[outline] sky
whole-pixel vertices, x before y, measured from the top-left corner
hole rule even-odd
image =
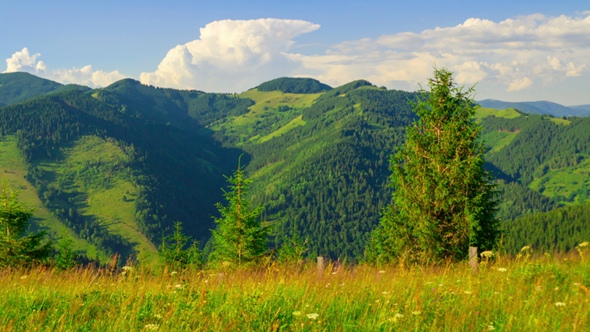
[[[458,86],[475,86],[477,100],[531,101],[546,100],[570,106],[590,103],[590,1],[460,0],[436,1],[432,0],[402,1],[391,0],[337,1],[315,0],[234,1],[76,0],[7,0],[0,2],[0,72],[24,71],[62,83],[73,83],[96,87],[104,87],[122,78],[132,78],[149,85],[214,92],[241,92],[278,77],[310,77],[335,87],[357,79],[365,79],[378,86],[409,91],[426,88],[435,67],[453,70]]]

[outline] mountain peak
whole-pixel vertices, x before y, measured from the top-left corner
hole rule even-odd
[[[316,80],[311,78],[297,78],[281,77],[261,84],[256,88],[260,91],[280,91],[284,93],[311,94],[324,92],[332,89],[333,88]]]

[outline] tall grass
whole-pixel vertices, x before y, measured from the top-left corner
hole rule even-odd
[[[542,257],[535,259],[500,259],[481,265],[479,274],[472,275],[466,263],[451,263],[441,266],[403,267],[395,266],[373,267],[362,265],[334,270],[330,266],[321,276],[312,264],[301,267],[273,266],[256,271],[207,271],[180,273],[147,271],[137,267],[112,274],[91,269],[81,269],[61,272],[53,269],[5,270],[0,272],[0,327],[6,331],[44,330],[69,331],[142,331],[146,330],[249,331],[529,331],[585,331],[590,325],[590,264],[577,254],[564,257]]]

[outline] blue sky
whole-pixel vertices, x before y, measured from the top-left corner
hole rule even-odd
[[[567,105],[590,104],[590,94],[586,92],[590,83],[590,4],[586,1],[386,1],[380,0],[352,1],[135,1],[33,1],[21,0],[0,2],[0,61],[0,71],[25,71],[64,83],[77,83],[95,87],[104,86],[124,77],[131,77],[155,86],[196,89],[213,92],[240,92],[270,79],[282,76],[313,77],[334,86],[356,79],[367,79],[375,84],[403,90],[416,90],[432,73],[433,65],[454,70],[459,85],[477,85],[477,99],[489,98],[514,101],[549,100]]]

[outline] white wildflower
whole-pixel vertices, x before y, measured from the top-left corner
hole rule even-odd
[[[319,316],[319,314],[315,313],[311,313],[306,315],[307,317],[308,318],[312,320],[316,320]]]

